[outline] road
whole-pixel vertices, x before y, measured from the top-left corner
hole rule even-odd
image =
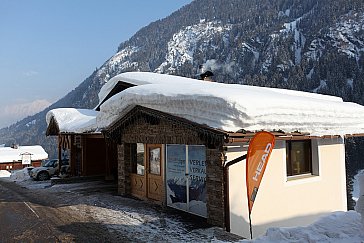
[[[7,242],[85,242],[89,243],[112,242],[209,242],[219,240],[223,242],[237,242],[242,238],[226,232],[223,229],[206,224],[206,219],[189,214],[167,207],[160,206],[152,202],[144,201],[118,195],[116,182],[97,181],[80,181],[73,183],[51,185],[50,181],[39,182],[31,180],[15,181],[0,178],[0,243]]]
[[[0,243],[17,242],[115,242],[123,240],[119,238],[115,239],[102,224],[95,223],[92,219],[73,211],[67,206],[62,204],[62,200],[54,195],[51,196],[46,194],[24,188],[14,183],[0,180]]]

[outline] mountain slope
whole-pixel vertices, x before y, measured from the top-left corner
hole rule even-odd
[[[92,108],[98,103],[97,94],[103,84],[112,77],[125,71],[146,71],[166,73],[189,77],[194,77],[202,71],[198,68],[203,64],[203,68],[212,70],[215,74],[214,79],[218,82],[238,83],[300,90],[340,96],[346,101],[352,101],[364,105],[364,27],[364,2],[360,0],[292,0],[263,1],[247,0],[195,0],[190,4],[173,13],[165,19],[156,21],[141,29],[127,41],[120,44],[117,53],[96,70],[75,89],[48,109],[0,131],[0,143],[42,144],[53,157],[55,153],[54,138],[45,138],[45,114],[49,109],[60,107]],[[364,146],[363,140],[349,140],[348,169],[354,164],[353,171],[359,166],[363,166],[362,158],[364,154],[363,149],[357,149]]]

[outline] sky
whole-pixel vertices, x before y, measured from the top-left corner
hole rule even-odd
[[[152,22],[166,17],[183,6],[189,3],[193,0],[135,0],[131,1],[111,0],[5,0],[0,0],[0,128],[5,127],[29,115],[35,114],[64,96],[75,88],[108,59],[115,54],[120,43],[127,40],[141,28]]]

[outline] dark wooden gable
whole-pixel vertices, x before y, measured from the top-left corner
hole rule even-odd
[[[135,85],[121,81],[119,81],[113,88],[109,93],[101,102],[96,108],[95,110],[100,111],[100,106],[107,100],[116,94],[119,93],[124,90],[131,87],[135,86]]]
[[[59,135],[60,131],[58,124],[54,117],[52,117],[47,128],[46,132],[46,136],[52,136]]]

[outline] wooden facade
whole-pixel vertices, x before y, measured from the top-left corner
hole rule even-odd
[[[58,139],[59,143],[58,148],[59,154],[58,156],[60,161],[65,160],[69,160],[70,170],[70,176],[104,176],[108,179],[113,179],[117,173],[116,144],[106,142],[106,141],[101,133],[96,134],[60,134]],[[67,155],[66,159],[63,154],[64,150]]]
[[[31,161],[31,164],[29,165],[24,165],[23,166],[22,161],[4,162],[0,163],[0,170],[17,170],[22,169],[29,166],[37,167],[41,166],[42,162],[41,160],[34,160],[36,161]]]

